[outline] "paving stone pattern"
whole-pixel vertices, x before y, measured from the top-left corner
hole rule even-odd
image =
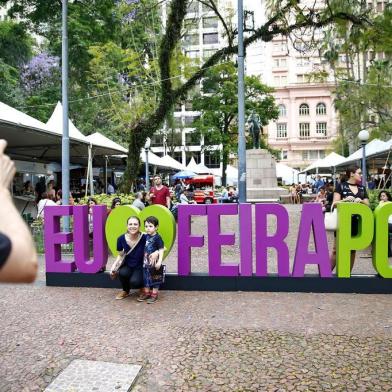
[[[97,361],[75,360],[45,389],[45,392],[128,392],[136,378],[142,366],[134,365],[127,365]]]
[[[114,300],[117,290],[45,287],[44,262],[41,257],[39,279],[34,285],[0,285],[0,392],[14,392],[43,391],[74,360],[91,360],[143,366],[132,390],[136,392],[229,391],[233,392],[258,391],[392,391],[392,297],[387,295],[325,294],[299,293],[199,292],[162,292],[158,302],[152,305],[137,302],[135,294],[121,301]],[[367,251],[357,256],[356,273],[370,273],[374,271]],[[207,271],[207,249],[198,249],[193,260],[194,270]],[[288,239],[291,258],[295,247],[298,209],[292,211],[293,228]],[[223,247],[224,261],[239,260],[237,247]],[[206,233],[205,218],[194,218],[194,232]],[[226,231],[235,230],[237,220],[225,220],[222,228]],[[176,256],[173,252],[166,262],[173,272],[176,268]],[[274,268],[274,256],[271,252],[270,273]]]

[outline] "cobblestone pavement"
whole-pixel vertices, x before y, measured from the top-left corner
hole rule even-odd
[[[142,370],[133,390],[137,392],[173,391],[392,391],[392,296],[381,295],[223,292],[163,292],[155,305],[135,302],[135,294],[122,301],[114,301],[116,290],[46,287],[44,280],[44,262],[42,257],[38,281],[33,285],[0,285],[0,326],[2,333],[0,344],[0,391],[41,391],[74,359],[82,359],[143,365]],[[367,251],[358,256],[356,273],[373,273]],[[194,270],[206,270],[206,250],[202,248],[194,259]],[[223,251],[225,261],[238,258],[236,249],[227,247]],[[195,232],[206,232],[205,222],[200,218],[195,218]],[[175,252],[167,260],[170,270],[175,271]],[[222,229],[228,231],[236,227],[236,220],[230,220]],[[296,234],[295,230],[290,232],[290,250],[294,247]],[[293,214],[293,227],[298,226],[298,214]],[[274,255],[271,255],[271,273],[274,267]]]

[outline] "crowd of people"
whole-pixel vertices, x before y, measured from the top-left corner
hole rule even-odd
[[[145,219],[145,233],[141,232],[140,221],[137,216],[131,216],[127,221],[126,232],[117,239],[118,254],[110,273],[111,277],[120,279],[122,290],[115,299],[123,299],[128,296],[131,288],[141,288],[137,300],[151,304],[157,302],[159,289],[164,277],[163,255],[165,247],[162,239],[158,232],[159,222],[156,217],[151,216]],[[2,215],[10,217],[1,221],[8,226],[2,228],[0,223],[0,281],[30,281],[34,279],[37,267],[37,257],[30,233],[12,203],[9,190],[15,171],[12,161],[3,153],[7,142],[0,140],[0,197],[2,201],[0,205],[4,210]],[[304,184],[293,184],[289,190],[292,203],[300,203],[302,194],[313,195],[312,201],[321,204],[324,212],[333,210],[338,203],[361,203],[369,206],[367,187],[363,186],[361,168],[351,167],[346,172],[346,176],[335,183],[325,181],[319,176],[312,182]],[[162,183],[162,178],[157,174],[153,180],[153,185],[149,191],[139,190],[132,205],[141,210],[152,204],[161,205],[173,211],[172,199],[169,187]],[[37,200],[38,217],[44,217],[45,207],[61,204],[61,189],[57,191],[53,180],[46,183],[44,178],[34,187]],[[172,189],[179,205],[196,203],[192,199],[193,189],[183,181],[179,179]],[[221,202],[238,202],[238,197],[234,187],[226,187],[222,193]],[[91,196],[87,202],[89,209],[89,227],[90,237],[93,233],[92,210],[98,202]],[[379,205],[392,202],[392,197],[388,191],[382,190],[379,194]],[[358,234],[360,222],[359,216],[352,215],[351,232],[353,236]],[[122,204],[120,197],[114,197],[108,215]],[[334,241],[331,258],[331,266],[334,270],[336,263],[336,241]],[[31,182],[24,185],[25,192],[32,192]],[[355,251],[351,251],[351,268],[353,268],[355,259]],[[392,215],[389,220],[388,230],[392,235]],[[392,250],[390,242],[388,248],[388,257],[392,257]],[[24,246],[19,246],[22,239]],[[11,225],[7,222],[16,222]]]

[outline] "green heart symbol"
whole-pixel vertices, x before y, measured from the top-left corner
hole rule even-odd
[[[144,224],[145,219],[150,216],[155,216],[159,222],[158,232],[162,238],[165,248],[164,258],[168,255],[174,243],[176,236],[176,224],[172,213],[166,208],[160,205],[152,205],[147,207],[141,211],[136,207],[128,205],[124,205],[115,208],[109,215],[106,222],[105,229],[106,238],[109,248],[113,255],[117,256],[117,238],[127,231],[127,221],[130,216],[137,216],[140,220],[140,230],[145,233]]]

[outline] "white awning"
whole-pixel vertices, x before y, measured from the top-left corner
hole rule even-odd
[[[95,146],[98,147],[98,146],[111,149],[113,150],[117,150],[117,153],[123,153],[127,154],[128,150],[119,144],[113,141],[102,134],[98,132],[93,133],[93,134],[86,136],[86,139]]]
[[[318,168],[319,169],[327,169],[329,172],[331,167],[335,167],[346,160],[346,158],[334,152],[332,152],[324,158],[318,160],[299,173],[301,173],[308,172],[306,173],[316,172]]]

